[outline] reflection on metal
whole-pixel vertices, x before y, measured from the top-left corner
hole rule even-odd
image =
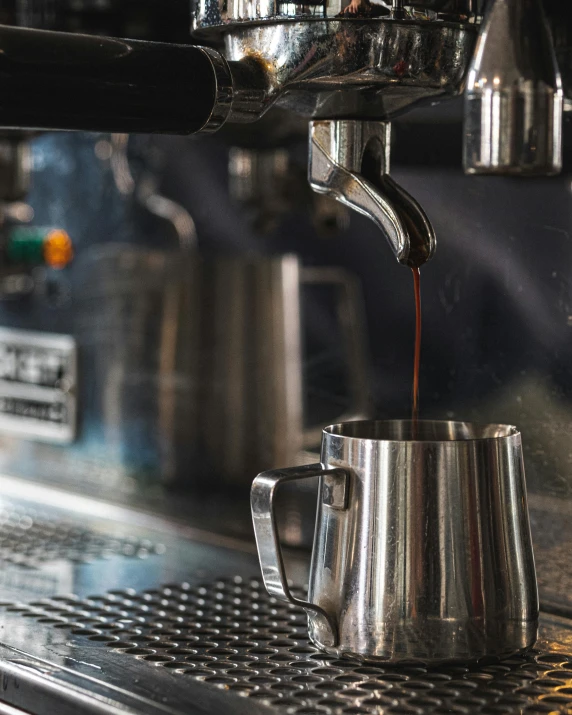
[[[170,222],[175,230],[178,237],[179,247],[183,250],[197,249],[197,236],[195,224],[190,214],[178,203],[158,193],[155,178],[149,175],[143,178],[139,183],[137,194],[138,200],[154,215]]]
[[[311,640],[329,653],[396,663],[415,660],[434,665],[444,661],[475,661],[485,656],[508,656],[534,646],[537,637],[538,599],[527,508],[520,433],[511,426],[427,421],[347,422],[323,430],[321,463],[268,471],[255,477],[251,500],[256,538],[265,585],[271,595],[307,609]],[[291,597],[280,552],[273,505],[274,496],[281,482],[321,476],[308,601],[303,603]]]
[[[159,252],[112,244],[93,248],[85,253],[77,265],[78,290],[76,296],[76,335],[81,346],[84,377],[82,384],[82,431],[77,450],[54,456],[60,464],[59,469],[84,469],[89,462],[144,480],[151,479],[171,483],[188,471],[194,462],[198,418],[197,373],[199,317],[196,273],[199,267],[193,256],[179,251]]]
[[[271,259],[223,259],[204,263],[205,284],[211,286],[212,293],[205,291],[206,301],[213,306],[209,331],[212,338],[210,368],[202,374],[210,397],[205,401],[203,416],[209,464],[216,474],[225,475],[232,481],[250,484],[254,472],[249,469],[254,463],[281,464],[286,454],[292,458],[305,444],[320,442],[315,430],[308,430],[303,413],[300,285],[321,283],[332,285],[336,290],[338,313],[350,379],[350,411],[354,417],[366,413],[369,406],[366,347],[361,319],[362,305],[354,284],[346,272],[315,268],[311,273],[301,272],[297,257],[288,255]]]
[[[130,197],[135,191],[136,197],[147,210],[154,215],[171,223],[177,234],[180,248],[184,250],[196,248],[197,241],[196,228],[193,220],[189,213],[179,204],[159,193],[156,185],[157,181],[155,176],[150,172],[146,172],[144,176],[136,183],[129,165],[128,154],[128,148],[129,134],[112,134],[111,138],[109,155],[100,147],[99,154],[102,160],[110,159],[110,166],[116,187],[120,194]]]
[[[390,0],[371,3],[363,1],[359,3],[351,0],[320,0],[309,2],[285,2],[281,0],[230,0],[224,3],[216,3],[211,0],[199,0],[195,11],[194,22],[195,28],[200,28],[256,22],[266,23],[302,20],[311,22],[337,18],[344,15],[356,15],[362,20],[371,17],[390,16],[392,8],[395,15],[396,5]],[[441,19],[474,20],[478,17],[476,3],[472,0],[417,0],[405,3],[401,0],[397,5],[397,9],[403,10],[403,16],[409,18]]]
[[[316,18],[306,21],[233,24],[224,35],[226,56],[239,92],[247,95],[250,89],[252,99],[238,103],[235,96],[230,120],[252,121],[273,104],[316,118],[356,118],[389,119],[416,103],[437,97],[458,95],[462,90],[466,70],[471,60],[476,36],[475,25],[464,23],[370,19],[362,20],[342,19],[323,21]],[[207,37],[217,33],[217,28],[206,27],[203,34]],[[209,0],[209,4],[218,9],[218,0]],[[199,14],[196,27],[204,27]]]
[[[122,134],[116,133],[111,135],[109,158],[105,152],[101,151],[99,153],[103,160],[110,159],[110,166],[115,185],[120,194],[127,196],[132,194],[135,188],[135,182],[129,164],[127,153],[129,134]]]
[[[237,575],[210,582],[174,583],[139,592],[123,588],[86,599],[60,598],[45,599],[32,605],[18,604],[4,606],[5,620],[40,624],[44,618],[58,621],[44,630],[52,631],[54,625],[72,642],[75,652],[92,652],[88,662],[107,673],[122,667],[128,684],[135,677],[150,681],[162,694],[170,712],[180,713],[178,700],[184,691],[194,700],[218,689],[225,712],[240,712],[241,706],[253,712],[272,712],[308,715],[310,710],[327,715],[351,712],[353,707],[365,715],[378,713],[380,704],[388,715],[410,708],[410,699],[417,697],[415,712],[430,715],[444,712],[485,713],[498,702],[498,691],[514,699],[513,689],[527,686],[529,691],[520,698],[519,705],[528,705],[533,714],[535,704],[559,695],[563,690],[555,690],[568,675],[571,657],[545,647],[530,656],[516,655],[507,665],[430,669],[421,660],[398,670],[385,669],[380,662],[363,663],[351,658],[338,659],[319,651],[309,640],[303,610],[293,604],[280,604],[265,594],[259,581]],[[568,636],[569,622],[547,621],[564,641]],[[296,598],[304,598],[303,590],[296,588]],[[219,712],[212,704],[207,712]],[[57,668],[52,675],[62,678]],[[142,703],[140,712],[148,712]]]
[[[418,267],[431,258],[435,250],[436,242],[434,231],[426,215],[418,203],[389,176],[390,124],[351,120],[311,121],[310,130],[310,152],[309,181],[314,190],[326,194],[370,218],[381,230],[386,237],[398,261],[406,265]]]
[[[45,564],[57,561],[68,561],[74,563],[89,563],[97,559],[108,559],[113,556],[144,559],[153,554],[161,554],[165,551],[163,544],[156,544],[146,539],[112,536],[87,528],[77,519],[56,518],[46,509],[27,508],[8,502],[2,502],[0,509],[0,563],[17,565],[29,569],[36,569]]]
[[[38,714],[80,712],[115,715],[125,711],[149,715],[188,715],[190,701],[208,713],[247,715],[269,713],[303,715],[316,708],[325,715],[341,715],[351,711],[374,715],[382,707],[388,714],[414,708],[427,715],[450,711],[478,715],[502,709],[511,714],[516,706],[529,713],[566,708],[572,700],[566,689],[571,669],[572,620],[541,615],[538,648],[505,661],[429,668],[419,660],[399,669],[325,653],[310,643],[304,611],[266,595],[254,556],[239,543],[197,532],[198,540],[175,523],[40,487],[38,504],[17,500],[17,493],[27,494],[24,482],[1,479],[0,492],[8,490],[19,514],[41,508],[46,529],[64,519],[111,540],[126,532],[134,538],[167,545],[164,555],[132,560],[113,554],[103,569],[100,562],[80,563],[62,559],[68,574],[65,595],[50,586],[49,564],[40,564],[34,574],[47,576],[30,582],[23,567],[9,566],[23,577],[0,581],[0,627],[3,633],[0,658],[4,702]],[[287,554],[286,572],[298,585],[305,577],[301,561]],[[297,600],[307,597],[301,588],[291,586]],[[339,495],[330,490],[329,495],[337,503]]]
[[[347,473],[342,469],[329,469],[320,463],[274,470],[261,473],[254,480],[251,492],[251,502],[253,522],[258,551],[265,587],[270,595],[290,604],[305,609],[312,624],[314,640],[321,646],[331,650],[339,645],[339,635],[336,616],[321,604],[295,597],[288,584],[280,543],[275,507],[275,499],[279,484],[321,476],[339,480],[343,492],[347,491]]]
[[[564,619],[544,617],[542,627],[544,636],[539,649],[528,655],[517,655],[503,663],[429,668],[420,660],[396,670],[379,663],[332,656],[318,650],[309,640],[303,611],[294,605],[282,605],[266,595],[259,580],[226,573],[225,577],[210,581],[173,581],[144,590],[123,588],[84,599],[75,596],[47,598],[30,603],[10,603],[0,610],[0,619],[10,637],[2,644],[0,667],[7,685],[2,697],[9,702],[35,709],[50,702],[53,712],[77,706],[77,698],[83,695],[82,711],[114,714],[133,708],[142,715],[169,712],[177,715],[188,712],[189,702],[199,703],[206,713],[273,713],[341,715],[348,712],[373,715],[381,710],[389,715],[411,710],[413,700],[416,714],[430,715],[450,712],[479,715],[495,711],[513,713],[515,702],[526,713],[543,713],[571,702],[562,685],[568,683],[572,661],[570,656],[571,622]],[[299,599],[305,597],[302,589],[293,589]]]
[[[229,151],[229,192],[233,200],[237,201],[246,212],[255,231],[269,235],[276,230],[281,220],[303,210],[309,212],[314,228],[320,237],[334,236],[347,229],[349,224],[349,214],[348,209],[325,195],[319,195],[312,191],[306,180],[307,170],[307,159],[302,163],[285,147],[247,148],[234,146]],[[282,112],[278,114],[277,121],[281,121]],[[304,124],[304,136],[307,132],[307,124]]]
[[[30,223],[34,217],[34,209],[27,203],[17,201],[6,204],[2,208],[6,219],[20,223]]]
[[[269,234],[276,229],[278,222],[292,210],[300,207],[304,200],[303,191],[310,192],[305,181],[301,181],[287,149],[283,147],[264,151],[239,147],[232,147],[229,153],[229,192],[233,200],[239,202],[248,213],[253,227],[257,232]]]
[[[202,258],[193,252],[161,252],[111,245],[87,253],[78,268],[81,272],[81,290],[76,297],[78,339],[82,347],[84,372],[83,395],[83,431],[76,451],[58,454],[58,468],[73,472],[75,462],[97,457],[98,463],[125,470],[134,479],[176,484],[189,489],[215,489],[222,484],[250,485],[254,473],[291,460],[304,445],[319,442],[319,431],[309,429],[303,408],[304,394],[300,290],[305,284],[332,286],[348,378],[347,406],[330,414],[331,419],[367,416],[369,404],[368,362],[361,293],[353,278],[344,271],[321,268],[301,273],[298,258],[292,255],[263,258],[220,257]]]
[[[12,706],[4,703],[0,703],[0,715],[27,715],[23,711]]]
[[[563,89],[552,42],[540,0],[491,0],[487,16],[481,28],[474,59],[468,75],[465,105],[464,164],[466,173],[530,175],[551,175],[560,172],[562,161],[562,129]]]
[[[304,267],[301,272],[301,281],[305,286],[317,285],[334,287],[337,294],[336,311],[348,367],[348,408],[336,418],[336,422],[362,419],[371,413],[369,353],[362,292],[358,280],[343,269],[332,267]],[[308,449],[317,449],[321,441],[322,425],[314,428],[306,427],[303,436],[303,448]]]
[[[43,485],[35,480],[30,487],[31,480],[14,478],[0,473],[0,504],[6,508],[39,509],[45,517],[55,521],[65,518],[69,521],[76,521],[84,527],[100,532],[104,524],[106,534],[115,538],[125,536],[125,532],[149,539],[152,533],[154,542],[162,543],[166,540],[165,532],[176,538],[210,547],[215,546],[243,553],[255,553],[255,544],[237,537],[228,536],[229,530],[206,530],[190,523],[189,519],[167,518],[160,516],[156,508],[153,514],[152,506],[153,496],[149,502],[142,500],[143,510],[137,511],[131,507],[128,509],[113,502],[91,497],[77,491],[70,491]],[[110,524],[119,525],[119,530],[109,528]],[[179,495],[176,501],[185,501]],[[33,504],[29,501],[33,494]],[[231,502],[236,503],[234,495]]]
[[[21,201],[26,195],[30,187],[32,165],[29,137],[20,132],[3,132],[0,136],[0,201],[5,202]]]

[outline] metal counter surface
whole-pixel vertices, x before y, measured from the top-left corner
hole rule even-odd
[[[378,713],[416,715],[428,713],[572,713],[572,620],[548,613],[542,615],[540,640],[532,653],[500,662],[494,659],[471,666],[451,665],[431,670],[418,663],[394,669],[379,663],[340,660],[316,650],[308,641],[305,614],[268,596],[261,583],[253,543],[225,537],[91,499],[2,477],[0,483],[0,709],[7,706],[39,715],[89,713],[289,713],[293,715]],[[289,570],[295,582],[304,581],[304,559],[289,559]]]

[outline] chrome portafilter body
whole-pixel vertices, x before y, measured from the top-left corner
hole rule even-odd
[[[273,106],[310,118],[309,181],[313,189],[371,218],[386,237],[396,259],[404,265],[419,266],[433,255],[436,243],[433,228],[419,204],[389,176],[390,132],[389,121],[417,104],[460,94],[476,41],[477,29],[469,2],[418,3],[415,7],[389,7],[364,0],[328,0],[319,4],[229,2],[221,6],[217,0],[200,0],[195,12],[194,30],[197,37],[217,40],[242,89],[235,93],[230,117],[239,121],[254,121]]]

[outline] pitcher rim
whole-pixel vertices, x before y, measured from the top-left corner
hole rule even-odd
[[[384,420],[359,420],[342,422],[329,425],[323,429],[324,438],[337,437],[353,441],[364,441],[378,443],[416,443],[427,444],[432,442],[436,444],[499,441],[521,436],[518,428],[512,425],[500,423],[483,423],[453,420],[443,420],[421,419],[416,422],[416,429],[423,434],[424,430],[427,437],[412,436],[414,421],[410,419],[388,419]],[[372,428],[392,427],[404,429],[404,435],[373,436],[365,431],[366,425],[371,433]],[[429,427],[443,431],[443,436],[430,434]],[[359,434],[360,428],[364,428],[364,433]]]

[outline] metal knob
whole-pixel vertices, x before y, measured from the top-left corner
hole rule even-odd
[[[473,61],[469,71],[465,96],[464,170],[470,174],[549,175],[558,173],[561,168],[561,146],[563,94],[560,75],[556,62],[553,45],[540,0],[493,0],[481,28]]]

